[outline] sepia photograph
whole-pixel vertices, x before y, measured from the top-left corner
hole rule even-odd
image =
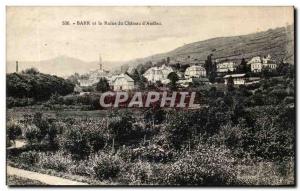
[[[273,187],[285,186],[294,187],[296,183],[296,105],[295,28],[294,22],[295,10],[294,6],[6,6],[6,173],[6,183],[7,187],[44,186],[96,186],[123,187],[127,186],[178,187],[251,187],[256,186]]]

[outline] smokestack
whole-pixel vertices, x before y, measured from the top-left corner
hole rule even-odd
[[[18,61],[16,61],[16,73],[18,73]]]
[[[100,71],[102,71],[102,58],[100,54],[99,55],[99,63]]]

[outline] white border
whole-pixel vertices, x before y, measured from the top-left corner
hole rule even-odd
[[[64,6],[75,5],[98,6],[145,6],[149,5],[156,6],[188,6],[192,5],[199,6],[243,6],[254,6],[258,5],[265,6],[280,6],[293,5],[299,9],[300,7],[300,1],[294,0],[256,0],[246,1],[232,0],[228,1],[216,0],[205,0],[207,1],[199,0],[175,0],[171,1],[163,0],[122,0],[124,1],[116,0],[105,0],[101,1],[85,0],[46,0],[42,1],[34,0],[24,0],[20,1],[16,0],[0,0],[0,8],[1,12],[0,16],[1,26],[0,40],[2,57],[0,67],[1,72],[0,79],[0,86],[2,90],[0,94],[0,120],[1,128],[0,132],[1,140],[0,154],[1,152],[0,165],[1,165],[0,178],[1,181],[0,190],[4,190],[13,189],[7,187],[5,182],[6,178],[5,163],[6,165],[5,150],[5,113],[6,109],[5,102],[6,95],[5,91],[5,76],[6,54],[6,47],[5,40],[6,30],[5,26],[6,12],[6,6],[11,5],[27,6],[32,5],[54,6],[57,5]],[[207,188],[199,187],[198,189],[204,190],[235,189],[242,189],[240,188]],[[102,188],[85,188],[86,190],[99,189],[111,190],[116,188],[109,188],[104,187]],[[38,188],[34,190],[49,190],[52,188]],[[132,188],[117,188],[119,190],[132,190]],[[29,186],[27,189],[26,187],[21,190],[33,190]],[[297,81],[297,88],[299,88],[299,77],[298,75]],[[299,121],[300,117],[299,112],[297,112],[297,118]],[[299,163],[297,163],[297,172],[299,172]],[[297,137],[299,140],[299,130],[297,130]],[[297,143],[297,155],[299,152],[299,147]],[[298,20],[296,19],[295,26],[298,26]],[[297,49],[296,55],[299,55],[299,49]],[[299,185],[299,175],[297,178],[297,182]],[[148,188],[134,188],[143,190]],[[299,74],[299,67],[297,67],[297,73]],[[55,188],[58,190],[63,190],[63,188]],[[245,190],[249,190],[254,188],[245,188]],[[299,94],[297,94],[297,100],[299,100]],[[174,188],[163,188],[168,190]],[[298,44],[299,36],[296,43],[294,44]],[[154,188],[157,189],[164,189],[162,188]],[[296,31],[298,31],[298,27],[297,27]],[[287,188],[281,188],[284,189],[289,189]],[[299,107],[297,103],[297,108]],[[152,190],[153,188],[149,188]]]

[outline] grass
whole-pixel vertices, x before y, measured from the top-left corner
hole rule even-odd
[[[39,181],[29,179],[25,178],[23,178],[13,175],[8,175],[7,178],[7,185],[11,186],[28,185],[28,186],[35,185],[47,185]]]

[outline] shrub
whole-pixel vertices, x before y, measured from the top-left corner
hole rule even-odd
[[[166,127],[166,134],[167,140],[174,148],[179,149],[187,143],[194,133],[195,131],[192,124],[195,121],[191,121],[190,117],[191,115],[190,113],[178,112],[179,113],[175,112],[177,113],[172,114]]]
[[[122,160],[117,156],[116,155],[112,155],[105,153],[101,152],[93,157],[93,158],[90,159],[94,161],[93,168],[94,174],[97,179],[101,180],[105,180],[114,178],[118,175],[120,171],[122,166],[124,165]]]
[[[72,163],[71,156],[69,155],[64,154],[63,152],[59,151],[60,152],[52,153],[40,153],[39,158],[39,165],[44,168],[49,169],[58,170],[56,171],[62,172],[60,171],[66,172],[68,168],[71,164]]]
[[[33,120],[33,124],[35,124],[38,129],[39,127],[40,132],[41,133],[39,133],[37,138],[40,143],[43,139],[44,139],[48,132],[50,125],[49,121],[44,117],[42,113],[38,112],[34,114]]]
[[[195,151],[191,153],[183,153],[182,157],[177,161],[169,166],[163,173],[165,178],[164,180],[164,184],[169,185],[232,185],[237,184],[236,173],[234,167],[234,159],[231,155],[229,150],[225,148],[205,145],[199,145],[199,148]]]
[[[151,179],[153,175],[152,164],[148,162],[146,162],[138,161],[138,162],[125,165],[120,174],[120,181],[125,183],[126,184],[134,185],[138,185],[151,184],[152,183],[152,179]]]
[[[74,159],[83,159],[88,157],[90,153],[91,149],[91,147],[88,141],[87,137],[84,136],[84,132],[80,131],[83,129],[81,129],[76,125],[66,131],[61,140],[62,147],[73,156]]]
[[[39,154],[35,151],[27,151],[29,152],[24,152],[20,154],[19,159],[20,160],[19,163],[22,164],[31,165],[35,165],[39,160]]]
[[[53,124],[49,126],[48,133],[49,144],[53,147],[57,147],[58,146],[57,137],[58,131],[57,127]]]
[[[7,129],[6,130],[6,135],[8,139],[8,142],[12,141],[15,142],[16,138],[21,135],[22,135],[22,130],[19,124],[14,121],[8,121],[6,125]]]
[[[96,121],[98,122],[88,120],[86,121],[82,120],[78,122],[80,123],[75,123],[71,125],[71,128],[65,130],[62,136],[60,136],[60,144],[65,150],[73,155],[74,159],[83,159],[88,157],[90,153],[94,153],[98,151],[104,147],[106,145],[108,137],[106,130],[106,124],[104,120]]]
[[[69,171],[70,173],[82,176],[93,176],[94,171],[93,170],[91,163],[93,163],[89,160],[87,161],[80,161],[76,162],[76,164],[71,165],[69,169]]]
[[[133,118],[131,113],[125,112],[116,112],[118,113],[114,113],[110,116],[109,117],[109,123],[108,127],[109,129],[109,133],[115,138],[115,142],[121,144],[125,144],[135,139],[139,138],[140,135],[135,131],[133,124],[135,121],[135,119]]]
[[[165,115],[166,115],[165,111],[160,108],[151,108],[147,110],[146,111],[144,114],[144,119],[147,123],[160,124],[165,120]]]
[[[132,148],[127,147],[119,149],[117,154],[124,160],[130,162],[132,162],[138,160],[146,161],[151,162],[168,162],[173,157],[173,153],[170,151],[165,149],[158,145],[154,144],[147,146],[142,146],[134,149]]]
[[[33,124],[31,125],[27,125],[25,129],[25,137],[30,144],[32,144],[38,141],[38,139],[40,136],[40,129],[35,126],[37,125],[33,125]]]

